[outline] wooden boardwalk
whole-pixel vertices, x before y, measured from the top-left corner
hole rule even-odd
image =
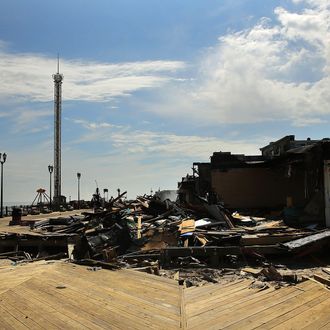
[[[39,262],[20,266],[0,266],[0,329],[162,329],[330,329],[330,291],[314,281],[306,281],[298,285],[277,290],[270,288],[263,290],[249,289],[250,280],[242,280],[225,285],[215,284],[184,289],[175,281],[131,270],[110,271],[106,270],[91,271],[86,267],[60,262]]]
[[[49,218],[68,217],[75,215],[79,215],[83,212],[90,212],[90,209],[80,209],[82,210],[77,210],[61,212],[54,212],[47,214],[32,215],[22,216],[22,220],[28,223],[30,222],[33,223],[37,221],[45,220]],[[13,218],[8,216],[9,217],[0,218],[0,233],[9,233],[26,234],[38,236],[41,236],[41,234],[37,232],[31,231],[29,226],[23,226],[17,225],[13,226],[9,226],[9,223]]]
[[[185,307],[187,328],[192,329],[306,329],[330,329],[330,291],[324,288],[318,283],[309,280],[294,286],[278,289],[270,288],[263,290],[249,289],[246,284],[245,280],[223,286],[215,285],[202,288],[193,288],[185,290]]]

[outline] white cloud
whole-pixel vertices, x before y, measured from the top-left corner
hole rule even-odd
[[[19,106],[12,108],[9,105],[9,111],[0,112],[0,118],[6,119],[9,124],[6,124],[6,129],[10,128],[4,136],[10,132],[13,133],[37,133],[45,130],[49,130],[52,122],[51,118],[53,115],[53,111],[46,108],[35,108],[28,106]]]
[[[123,63],[117,63],[119,64],[91,62],[80,60],[73,60],[61,59],[61,66],[60,71],[64,73],[64,81],[65,87],[63,95],[63,100],[108,101],[115,97],[122,96],[126,96],[140,89],[157,87],[162,85],[171,80],[171,76],[177,71],[184,68],[184,63],[177,61],[150,61]],[[41,55],[33,54],[16,54],[7,52],[3,45],[0,49],[0,77],[2,82],[0,86],[0,98],[22,98],[23,100],[42,101],[51,101],[53,98],[53,90],[52,75],[56,69],[56,60]]]
[[[75,119],[74,118],[73,123],[78,124],[89,130],[93,130],[105,128],[122,128],[123,126],[118,125],[114,125],[107,122],[98,122],[100,123],[94,122],[90,122],[86,120],[80,119]]]
[[[274,9],[276,21],[264,18],[256,25],[249,29],[225,35],[219,38],[219,44],[208,51],[199,64],[200,74],[196,81],[186,85],[182,88],[176,86],[168,90],[157,108],[144,103],[140,106],[160,115],[187,118],[208,124],[239,123],[256,123],[287,120],[299,125],[304,117],[315,117],[310,123],[318,123],[322,121],[321,116],[330,114],[330,96],[329,92],[330,80],[330,20],[329,1],[307,1],[306,7],[299,12],[290,12],[280,7]]]
[[[306,5],[301,11],[291,12],[281,7],[274,8],[275,21],[263,17],[259,23],[249,29],[231,33],[221,36],[217,45],[208,51],[197,64],[199,74],[191,79],[181,79],[176,76],[177,71],[186,67],[182,61],[149,61],[113,64],[107,63],[88,62],[80,60],[61,60],[61,70],[64,74],[65,89],[62,97],[67,100],[112,101],[117,97],[130,96],[136,91],[147,88],[161,87],[149,94],[153,99],[148,102],[135,96],[131,103],[136,107],[165,116],[187,118],[199,123],[210,124],[239,123],[258,123],[288,120],[298,127],[306,116],[315,118],[304,122],[317,124],[323,121],[322,116],[329,115],[330,96],[328,92],[330,81],[330,12],[328,0],[292,0]],[[0,49],[0,77],[3,82],[0,86],[0,98],[19,97],[40,101],[50,101],[53,95],[51,77],[56,61],[40,55],[30,54],[10,54],[3,45]]]
[[[129,126],[120,126],[102,122],[103,123],[88,122],[84,120],[74,120],[74,122],[88,129],[78,140],[71,142],[75,144],[79,143],[92,142],[96,143],[100,141],[107,143],[112,151],[124,154],[140,154],[140,159],[157,158],[179,158],[186,162],[186,158],[194,159],[198,159],[206,161],[214,151],[229,151],[239,153],[254,154],[259,153],[259,149],[261,141],[253,140],[228,140],[215,137],[192,135],[182,135],[166,132],[143,130],[137,130]],[[108,151],[104,150],[105,154]]]
[[[328,9],[330,8],[330,4],[328,0],[292,0],[293,3],[306,3],[312,6],[324,9]]]
[[[299,118],[294,122],[294,126],[299,127],[304,127],[317,124],[325,124],[329,122],[327,120],[323,120],[319,118],[311,118],[305,117],[307,118]]]
[[[49,117],[53,115],[52,111],[47,109],[37,110],[22,108],[23,109],[18,109],[14,110],[12,114],[15,119],[16,124],[22,128],[25,127],[30,124],[36,122],[41,118],[45,117]]]

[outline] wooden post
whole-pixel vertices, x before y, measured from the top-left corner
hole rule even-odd
[[[137,238],[140,239],[141,237],[141,226],[142,216],[139,216],[137,217],[138,219],[137,229],[138,228],[137,234]]]

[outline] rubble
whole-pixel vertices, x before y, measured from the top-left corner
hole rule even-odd
[[[125,200],[125,192],[100,208],[98,202],[93,211],[68,217],[50,218],[32,223],[29,234],[11,233],[2,233],[0,237],[0,247],[4,253],[0,254],[0,258],[9,258],[20,262],[24,261],[32,262],[41,258],[64,256],[75,262],[92,268],[99,267],[110,269],[131,268],[162,276],[171,277],[175,268],[179,282],[187,286],[219,282],[220,277],[226,280],[247,277],[255,278],[259,281],[270,281],[292,283],[298,282],[296,274],[286,275],[280,274],[272,265],[264,267],[265,261],[275,256],[289,256],[304,253],[308,254],[330,244],[330,230],[317,231],[315,227],[305,228],[294,228],[287,225],[280,219],[276,220],[240,214],[236,212],[232,213],[220,204],[209,204],[201,196],[199,199],[204,207],[195,210],[186,207],[181,203],[168,200],[160,200],[158,196],[140,195],[134,200]],[[250,261],[259,263],[263,266],[257,269],[249,267]],[[229,267],[236,269],[230,276],[223,271]],[[19,251],[6,253],[11,249]]]

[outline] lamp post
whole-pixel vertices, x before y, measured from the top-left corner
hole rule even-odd
[[[1,154],[0,152],[1,173],[1,207],[0,205],[1,209],[0,216],[2,219],[3,215],[3,165],[5,162],[7,157],[6,153]]]
[[[78,172],[77,174],[78,184],[78,209],[80,209],[80,183],[81,173]]]
[[[50,190],[49,188],[50,194],[50,201],[49,206],[50,204],[50,211],[52,208],[52,175],[54,167],[52,165],[48,165],[48,169],[50,176]]]

